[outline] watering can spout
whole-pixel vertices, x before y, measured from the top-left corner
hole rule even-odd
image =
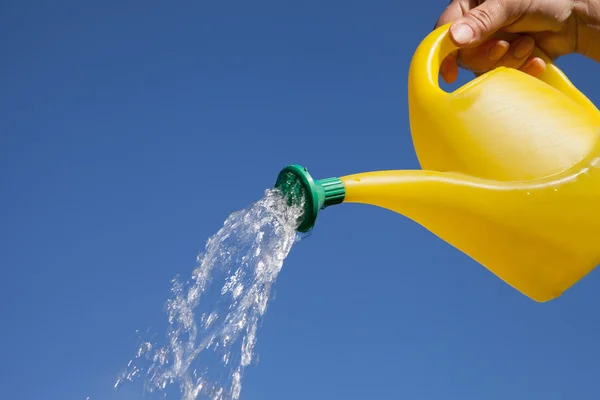
[[[314,180],[305,167],[298,165],[289,165],[282,169],[279,174],[275,184],[275,188],[280,190],[289,205],[299,206],[303,207],[303,212],[300,218],[297,230],[301,232],[306,232],[311,230],[315,223],[320,210],[330,206],[342,203],[344,201],[346,193],[345,188],[342,182],[339,178],[329,178],[318,180]]]

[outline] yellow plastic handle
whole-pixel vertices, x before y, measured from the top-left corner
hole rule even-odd
[[[410,67],[409,76],[409,90],[412,89],[418,93],[420,97],[438,97],[448,94],[439,87],[439,75],[441,64],[446,57],[458,48],[452,41],[448,34],[449,28],[451,24],[449,23],[438,28],[425,37],[417,48],[413,56]]]
[[[418,84],[422,90],[427,90],[433,95],[448,94],[439,87],[439,75],[441,64],[446,57],[458,48],[450,38],[449,29],[452,23],[448,23],[438,28],[429,34],[421,43],[414,54],[411,66],[410,74],[413,84]],[[534,49],[533,56],[538,57],[545,61],[546,65],[545,70],[537,78],[541,80],[565,94],[577,103],[591,112],[600,113],[594,104],[582,93],[574,86],[568,78],[553,62],[549,57],[538,48]]]

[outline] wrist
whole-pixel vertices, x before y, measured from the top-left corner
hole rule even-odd
[[[575,0],[573,3],[573,13],[577,22],[577,43],[576,52],[594,60],[600,63],[600,0]]]

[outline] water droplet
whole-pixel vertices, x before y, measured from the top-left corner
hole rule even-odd
[[[190,281],[182,282],[178,279],[172,279],[172,297],[167,301],[168,323],[166,343],[161,345],[144,342],[133,359],[115,383],[115,388],[142,375],[146,377],[146,386],[152,391],[164,392],[171,385],[180,387],[182,400],[205,398],[213,400],[237,400],[240,396],[244,369],[252,363],[259,324],[266,311],[271,289],[291,248],[297,240],[297,222],[303,211],[303,203],[290,208],[276,190],[267,190],[264,197],[248,208],[231,214],[219,231],[206,241],[205,252],[199,255]]]

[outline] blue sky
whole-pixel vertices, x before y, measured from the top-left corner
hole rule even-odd
[[[189,276],[207,238],[218,230],[228,215],[258,199],[284,165],[301,162],[318,178],[373,170],[418,168],[408,127],[406,81],[413,50],[430,31],[447,2],[384,0],[177,2],[106,1],[92,5],[76,1],[37,2],[23,0],[3,2],[0,8],[0,262],[1,345],[0,398],[61,400],[142,399],[139,385],[113,392],[114,379],[136,348],[136,331],[164,323],[163,307],[173,275]],[[294,247],[278,279],[275,295],[258,335],[259,364],[246,370],[242,399],[412,399],[597,399],[600,350],[600,274],[596,270],[557,300],[540,305],[518,293],[475,262],[408,219],[380,208],[348,204],[322,212],[313,235]],[[600,105],[599,65],[576,55],[559,60],[559,65],[591,100]],[[461,83],[472,77],[462,72]]]

